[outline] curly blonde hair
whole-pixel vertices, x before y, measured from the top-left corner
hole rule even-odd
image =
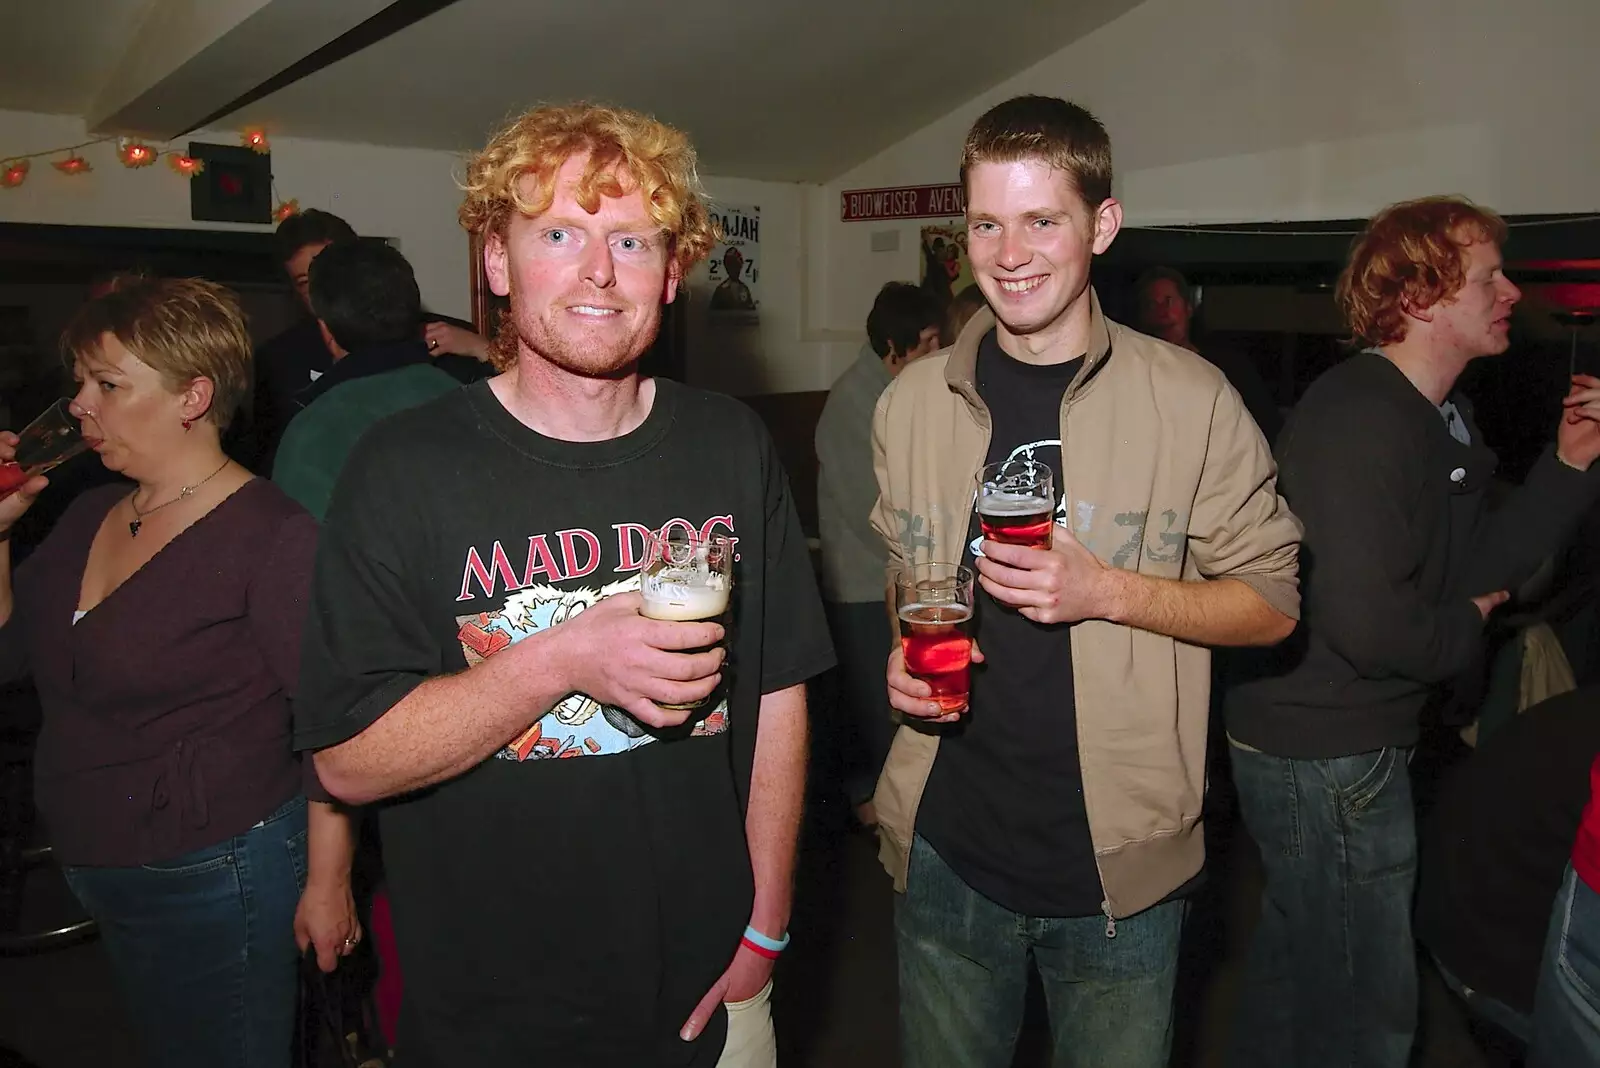
[[[1398,343],[1406,337],[1406,306],[1423,310],[1453,296],[1465,284],[1465,246],[1484,240],[1501,246],[1508,232],[1502,217],[1459,196],[1432,196],[1390,205],[1373,217],[1352,247],[1349,261],[1339,278],[1335,296],[1355,339],[1373,346]]]
[[[467,165],[459,221],[472,234],[504,236],[513,212],[533,217],[551,207],[558,169],[573,155],[589,154],[576,197],[586,211],[597,211],[600,196],[622,197],[637,189],[644,194],[652,219],[670,234],[672,259],[683,273],[705,258],[716,241],[716,231],[698,178],[696,153],[685,134],[638,111],[596,104],[577,104],[534,107],[499,131]],[[531,174],[535,180],[525,192],[521,179]]]

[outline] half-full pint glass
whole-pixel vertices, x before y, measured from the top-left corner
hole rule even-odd
[[[732,585],[733,541],[723,536],[703,537],[677,528],[647,537],[646,560],[640,576],[644,615],[652,619],[691,622],[716,620],[728,610]],[[697,709],[710,701],[709,697],[684,705],[661,704],[662,709]]]
[[[945,713],[966,711],[969,699],[971,646],[970,623],[973,611],[973,571],[955,564],[931,563],[904,568],[896,575],[896,605],[902,649],[907,673],[931,686],[933,698]]]
[[[0,499],[8,497],[33,477],[45,473],[88,448],[88,443],[83,437],[79,420],[69,410],[70,399],[62,398],[49,407],[20,432],[13,461],[0,464]]]
[[[1015,459],[985,466],[979,474],[975,504],[983,537],[1002,543],[1049,549],[1055,504],[1052,471],[1048,465],[1029,459]]]

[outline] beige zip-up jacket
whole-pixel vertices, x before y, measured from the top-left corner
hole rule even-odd
[[[1107,564],[1152,576],[1190,581],[1230,578],[1246,583],[1278,611],[1299,618],[1297,555],[1302,529],[1276,491],[1275,466],[1261,433],[1220,371],[1195,354],[1107,321],[1092,291],[1091,335],[1084,364],[1064,395],[1061,411],[1062,485],[1074,536]],[[1108,919],[1133,915],[1157,903],[1199,872],[1204,860],[1201,820],[1209,707],[1210,651],[1154,633],[1093,619],[1074,625],[1071,649],[1084,797]],[[987,310],[971,320],[951,349],[911,364],[895,380],[875,406],[874,460],[880,495],[871,520],[888,544],[892,564],[962,560],[974,496],[974,476],[985,460],[990,440],[990,415],[977,394],[974,375],[979,341],[995,324]],[[940,746],[938,735],[901,725],[873,798],[880,823],[880,857],[899,891],[904,891],[918,804]]]

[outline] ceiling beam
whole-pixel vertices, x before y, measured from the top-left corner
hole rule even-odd
[[[126,133],[166,141],[180,136],[223,107],[300,62],[390,6],[390,0],[153,0],[148,16],[86,115],[90,130],[96,134]]]

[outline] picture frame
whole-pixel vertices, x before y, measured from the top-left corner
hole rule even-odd
[[[191,199],[191,218],[195,221],[272,224],[272,175],[270,154],[259,153],[247,147],[189,142],[188,155],[204,162],[204,169],[189,179]]]

